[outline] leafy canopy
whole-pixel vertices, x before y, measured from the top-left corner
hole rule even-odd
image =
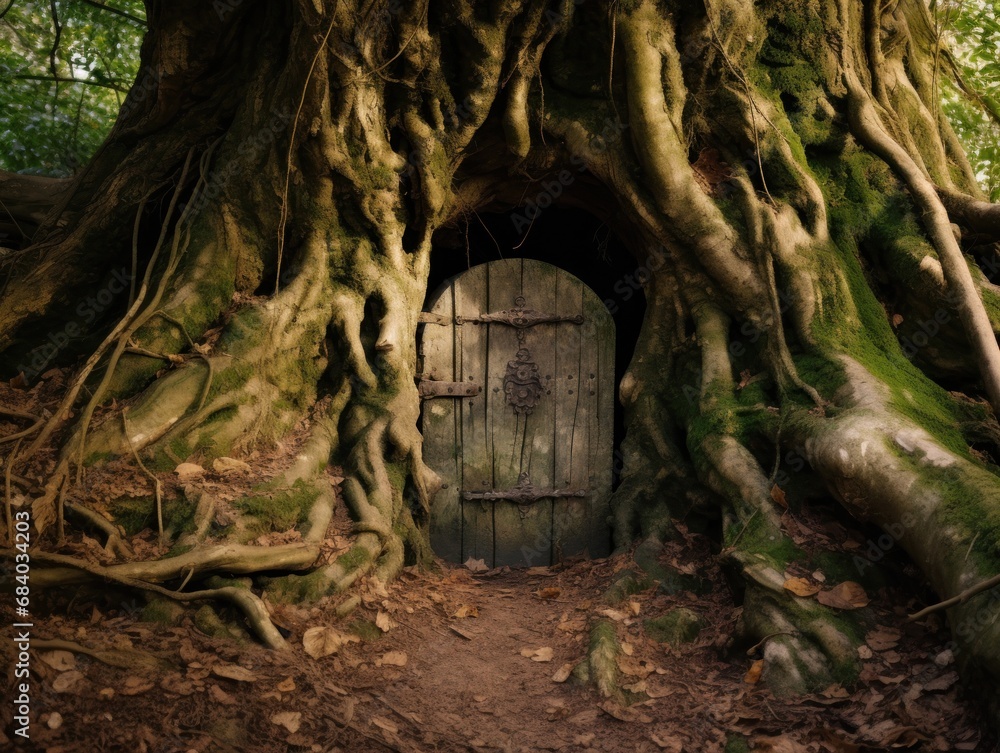
[[[140,0],[6,0],[5,11],[0,7],[0,170],[59,176],[71,175],[90,159],[110,129],[138,72],[140,47],[146,27],[145,10]],[[1000,0],[929,0],[939,39],[949,44],[941,53],[935,83],[946,114],[962,142],[982,186],[994,202],[1000,199]]]
[[[0,169],[16,172],[61,176],[71,175],[89,160],[108,133],[137,74],[142,37],[146,29],[145,10],[141,0],[54,0],[0,0],[0,151]]]

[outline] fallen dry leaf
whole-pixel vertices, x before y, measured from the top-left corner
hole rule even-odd
[[[786,510],[788,509],[788,505],[785,493],[777,484],[772,486],[770,493],[772,499],[782,508]]]
[[[235,471],[251,471],[250,465],[243,461],[228,457],[222,456],[213,460],[212,466],[215,471],[223,474]]]
[[[612,717],[625,722],[637,722],[647,724],[653,722],[652,717],[633,707],[623,707],[611,699],[599,704],[599,708]]]
[[[849,610],[861,608],[866,606],[871,602],[861,585],[852,581],[846,581],[826,591],[820,591],[817,595],[817,599],[820,603],[832,608],[844,610]]]
[[[760,679],[764,664],[763,658],[754,661],[744,677],[744,682],[748,684],[756,684]]]
[[[660,749],[668,751],[671,753],[682,753],[684,748],[682,740],[676,738],[670,737],[666,734],[658,735],[655,733],[651,733],[651,739]]]
[[[238,665],[226,664],[212,666],[212,674],[222,678],[230,679],[241,682],[254,682],[258,679],[254,673],[247,669]]]
[[[38,657],[47,665],[60,672],[75,669],[76,665],[76,659],[72,652],[61,650],[39,652]]]
[[[608,608],[603,610],[599,613],[617,622],[621,622],[629,617],[629,615],[622,611]]]
[[[70,670],[59,675],[53,680],[52,687],[56,693],[61,693],[70,691],[84,676],[79,670]]]
[[[146,679],[134,676],[126,677],[124,684],[119,690],[122,695],[133,696],[146,692],[154,687],[154,682]]]
[[[949,672],[924,684],[924,689],[928,691],[942,691],[947,690],[957,682],[960,676],[955,672]]]
[[[882,651],[894,648],[897,646],[902,634],[899,630],[892,628],[878,625],[875,629],[867,633],[865,637],[865,641],[870,648],[876,651]]]
[[[302,640],[304,649],[308,655],[315,659],[321,658],[336,653],[345,644],[351,642],[361,642],[356,636],[342,633],[328,626],[317,626],[307,629]]]
[[[272,723],[283,727],[291,733],[297,732],[301,725],[301,712],[286,711],[273,714],[270,719]]]
[[[380,660],[382,665],[397,666],[401,667],[407,665],[408,657],[405,652],[397,651],[390,651],[383,655]]]
[[[237,701],[233,696],[223,690],[216,684],[209,685],[208,693],[212,700],[223,705],[236,705]]]
[[[569,679],[575,666],[571,663],[566,663],[561,666],[552,677],[553,682],[562,683]]]
[[[296,685],[292,677],[289,677],[279,683],[276,687],[278,691],[285,692],[290,692],[296,689]]]
[[[784,584],[784,588],[797,596],[804,597],[812,596],[818,593],[821,589],[820,585],[813,584],[804,578],[799,577],[796,577],[785,580]]]
[[[464,619],[470,617],[478,617],[478,608],[474,606],[464,604],[459,606],[452,616],[456,618]]]
[[[180,464],[174,469],[174,473],[178,476],[180,480],[191,479],[195,477],[203,475],[205,471],[203,467],[194,463],[185,462]]]
[[[489,568],[483,559],[475,559],[470,556],[463,565],[472,572],[485,572],[489,570]]]
[[[371,723],[380,728],[392,734],[398,733],[398,727],[390,721],[378,716],[373,716],[371,719]]]
[[[388,632],[393,628],[397,626],[397,623],[385,612],[378,610],[375,621],[376,626],[383,632]]]
[[[553,654],[552,648],[548,647],[543,647],[537,649],[525,648],[520,651],[520,654],[525,657],[537,662],[546,662],[551,661]]]

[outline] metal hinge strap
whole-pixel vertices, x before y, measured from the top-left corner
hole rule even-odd
[[[526,472],[521,472],[518,482],[512,489],[498,491],[494,490],[486,491],[462,491],[462,498],[467,501],[478,500],[488,500],[507,501],[522,505],[548,498],[571,498],[586,497],[589,493],[589,489],[550,489],[536,488],[530,481]]]

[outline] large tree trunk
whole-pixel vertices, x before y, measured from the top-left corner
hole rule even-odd
[[[890,530],[944,599],[1000,572],[1000,479],[969,444],[995,451],[996,424],[982,399],[1000,407],[1000,297],[980,268],[962,253],[960,230],[974,234],[978,259],[993,260],[993,225],[954,135],[932,99],[936,40],[923,2],[809,2],[664,4],[642,1],[355,3],[150,3],[143,69],[106,144],[72,185],[43,189],[24,208],[34,239],[4,256],[11,278],[0,306],[0,342],[8,377],[90,356],[59,412],[26,442],[16,462],[64,436],[57,473],[33,507],[40,530],[52,521],[63,481],[97,459],[136,451],[169,462],[224,454],[279,437],[326,393],[313,436],[285,484],[310,483],[332,457],[344,466],[343,494],[360,532],[354,550],[320,572],[325,588],[342,588],[367,570],[391,578],[407,560],[428,561],[425,524],[439,481],[421,458],[415,340],[437,230],[456,225],[473,211],[510,209],[566,169],[578,176],[557,199],[606,217],[639,262],[662,249],[669,261],[646,284],[647,311],[634,358],[619,388],[627,425],[621,486],[614,499],[616,542],[673,536],[671,519],[699,509],[722,511],[724,553],[746,587],[741,629],[750,643],[767,637],[765,677],[782,690],[801,691],[856,672],[856,635],[850,620],[783,590],[783,569],[797,557],[771,491],[781,458],[800,452],[820,482],[857,517]],[[976,596],[948,611],[967,674],[1000,680],[1000,627],[980,616],[993,605]],[[330,490],[319,487],[303,547],[283,553],[209,550],[199,574],[223,566],[241,571],[309,568],[332,505]],[[120,565],[119,578],[162,583],[191,565],[174,559],[159,565]],[[115,397],[128,399],[128,412],[93,423],[94,409]],[[96,290],[121,291],[110,303],[86,303]],[[952,395],[933,380],[965,388],[979,402]],[[66,569],[52,569],[49,582],[76,580]],[[221,335],[204,336],[222,316]],[[75,404],[74,424],[59,424]]]

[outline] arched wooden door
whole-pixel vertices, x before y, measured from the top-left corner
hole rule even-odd
[[[425,462],[442,476],[444,486],[431,505],[431,537],[434,550],[448,561],[483,559],[489,567],[547,565],[565,556],[587,551],[593,556],[604,556],[609,548],[609,511],[613,458],[614,364],[614,321],[599,297],[573,275],[546,263],[525,259],[507,259],[476,266],[446,283],[423,316],[421,396]]]

